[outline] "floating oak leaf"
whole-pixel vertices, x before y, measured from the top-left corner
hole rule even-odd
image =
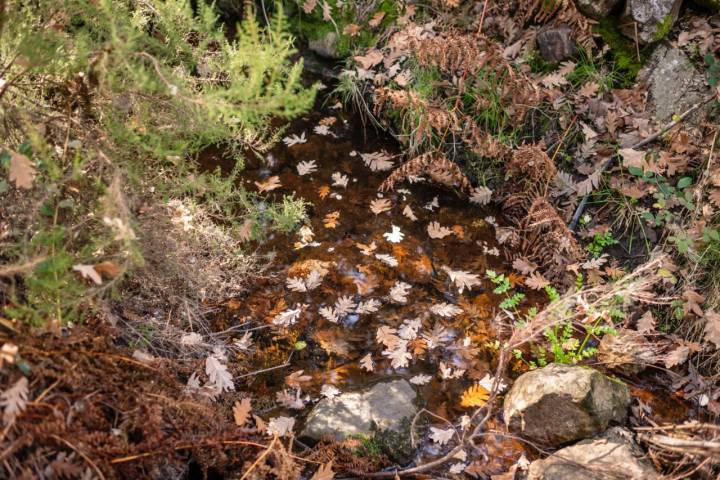
[[[360,364],[363,369],[370,372],[374,371],[374,363],[372,359],[372,354],[368,353],[360,360]]]
[[[293,134],[289,136],[283,138],[283,143],[285,143],[287,147],[292,147],[293,145],[306,143],[307,139],[306,138],[305,132],[302,132],[301,136],[296,135],[298,134]]]
[[[406,205],[403,210],[402,213],[403,215],[412,221],[417,221],[417,218],[410,205]]]
[[[370,210],[376,215],[391,210],[392,206],[390,200],[382,198],[383,199],[375,199],[370,202]]]
[[[465,271],[453,270],[446,266],[443,266],[442,269],[447,273],[451,280],[457,287],[460,294],[466,289],[471,290],[474,286],[482,284],[481,283],[479,276]]]
[[[427,229],[428,235],[433,239],[441,239],[449,235],[453,234],[453,230],[449,228],[442,226],[438,221],[433,221],[428,224]]]
[[[381,305],[382,305],[380,301],[376,299],[370,299],[359,303],[356,310],[357,314],[365,314],[377,312]]]
[[[381,171],[385,171],[389,170],[393,167],[393,163],[388,154],[384,152],[375,152],[371,153],[361,153],[360,155],[362,159],[366,166],[370,168],[372,172]]]
[[[389,295],[390,299],[395,303],[401,304],[405,304],[407,301],[407,296],[412,286],[402,281],[397,281],[390,290]]]
[[[249,415],[252,410],[251,399],[247,397],[235,402],[233,408],[233,416],[236,426],[242,426],[246,423],[249,418]]]
[[[409,383],[416,385],[425,385],[429,383],[432,379],[432,375],[422,374],[418,374],[409,379]]]
[[[492,190],[484,186],[481,186],[474,188],[470,195],[470,202],[474,204],[481,205],[485,205],[489,203],[492,197]]]
[[[331,176],[332,182],[333,180],[332,186],[336,186],[346,188],[349,181],[349,179],[346,175],[339,172],[334,172]]]
[[[456,306],[452,304],[446,303],[442,303],[433,305],[430,307],[430,311],[435,314],[446,318],[453,317],[463,312],[462,308]]]
[[[324,217],[323,222],[324,227],[330,229],[335,229],[339,223],[340,211],[336,211],[329,213]]]
[[[302,176],[316,172],[317,168],[317,165],[314,159],[309,161],[302,161],[298,163],[297,167],[298,175]]]
[[[404,237],[404,233],[402,233],[399,227],[395,225],[391,225],[392,229],[391,232],[384,233],[383,235],[386,239],[388,241],[392,243],[398,243],[402,241]]]
[[[399,264],[398,260],[393,256],[388,254],[375,254],[375,258],[392,267],[397,267]]]
[[[257,186],[260,193],[268,192],[276,189],[281,187],[282,185],[280,181],[278,176],[272,176],[262,182],[253,182]]]

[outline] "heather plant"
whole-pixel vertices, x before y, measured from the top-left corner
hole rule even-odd
[[[182,0],[128,2],[115,0],[64,0],[60,2],[0,2],[0,133],[0,202],[8,207],[0,221],[3,229],[1,263],[7,265],[0,276],[0,294],[6,315],[39,324],[49,320],[62,324],[79,319],[79,311],[92,311],[100,297],[113,292],[124,274],[154,261],[141,240],[152,228],[164,229],[168,221],[147,222],[148,212],[160,212],[172,221],[172,209],[158,207],[178,198],[193,204],[198,217],[215,224],[200,231],[235,240],[227,255],[241,255],[236,245],[273,228],[287,234],[304,218],[304,202],[292,197],[265,198],[240,186],[236,180],[246,155],[262,155],[277,139],[281,131],[269,125],[272,118],[289,119],[311,108],[317,88],[301,85],[302,62],[290,62],[294,44],[281,9],[262,27],[249,10],[232,37],[227,33],[211,3]],[[235,161],[234,175],[224,176],[218,171],[200,171],[197,156],[208,146],[218,147]],[[238,265],[237,279],[253,262],[222,260],[222,265]],[[202,238],[201,243],[212,244],[214,239]]]

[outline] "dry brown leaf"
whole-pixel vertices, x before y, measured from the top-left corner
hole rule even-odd
[[[113,262],[109,261],[105,261],[100,263],[93,266],[94,270],[104,278],[107,279],[113,279],[117,277],[122,273],[122,269],[117,265]]]
[[[252,410],[251,399],[247,397],[235,402],[233,408],[233,415],[236,426],[242,426],[246,423],[249,418],[250,413]]]
[[[699,317],[703,317],[704,313],[700,305],[705,301],[705,297],[701,295],[689,288],[686,288],[683,292],[682,296],[685,301],[683,307],[685,314],[692,312]]]
[[[372,49],[367,52],[366,55],[361,56],[359,55],[353,57],[356,62],[358,62],[363,69],[368,70],[379,63],[383,60],[383,56],[381,52],[376,49]]]
[[[343,29],[343,33],[352,37],[357,36],[359,35],[361,31],[361,27],[359,25],[355,24],[347,24]]]
[[[385,16],[385,12],[381,10],[380,9],[373,17],[368,23],[368,24],[371,28],[375,28],[379,26]]]
[[[650,310],[648,310],[638,319],[637,326],[637,331],[640,333],[650,333],[654,332],[655,328],[655,320]]]
[[[314,10],[317,4],[317,0],[305,0],[305,1],[302,6],[304,13],[309,14]]]
[[[720,315],[711,310],[708,310],[705,315],[706,322],[705,329],[705,340],[706,340],[714,344],[716,349],[720,349]]]
[[[578,92],[581,97],[591,98],[595,96],[599,89],[599,84],[593,81],[592,82],[588,82],[583,85]]]
[[[549,281],[541,274],[535,270],[525,281],[525,285],[530,288],[536,290],[542,290],[545,286],[549,285]]]
[[[669,369],[674,366],[682,364],[686,361],[690,351],[689,347],[685,345],[681,345],[674,350],[668,353],[665,362],[665,367]]]
[[[311,478],[311,480],[330,480],[334,479],[334,473],[332,470],[332,466],[333,462],[331,461],[327,463],[320,466],[316,472]]]
[[[28,189],[32,189],[37,172],[37,171],[33,162],[25,155],[10,150],[11,156],[9,170],[9,180],[15,183],[17,188]]]

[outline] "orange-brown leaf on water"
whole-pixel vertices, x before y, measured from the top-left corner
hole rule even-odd
[[[413,266],[417,272],[419,274],[423,276],[428,276],[433,274],[433,268],[431,260],[428,255],[422,254],[417,260],[413,262]]]
[[[354,278],[353,280],[357,288],[358,295],[364,296],[368,294],[373,292],[379,285],[379,281],[376,275],[368,274],[362,279]]]
[[[403,262],[404,258],[408,256],[410,254],[409,253],[406,248],[400,245],[393,245],[392,250],[393,248],[393,256],[401,263]]]
[[[301,260],[294,263],[289,267],[287,275],[290,276],[301,277],[305,276],[315,269],[321,276],[326,276],[332,268],[336,265],[335,262],[316,259],[307,259],[305,260]]]
[[[453,232],[457,237],[458,239],[463,240],[464,240],[465,233],[464,229],[461,225],[457,224],[456,224],[451,227],[451,228]]]
[[[235,402],[233,408],[233,415],[236,426],[243,426],[249,418],[250,413],[252,410],[251,399],[247,397]]]
[[[330,229],[335,229],[339,223],[340,211],[335,211],[325,215],[323,220],[323,224],[325,228]]]
[[[326,330],[319,330],[314,334],[314,338],[327,353],[332,354],[336,354],[342,356],[347,356],[351,347],[345,339],[345,335],[340,331],[336,329],[328,329]]]
[[[323,185],[318,188],[318,195],[320,199],[324,199],[329,195],[331,191],[330,187],[326,185]]]
[[[485,405],[489,398],[490,392],[479,384],[475,384],[463,392],[460,402],[460,406],[465,408],[476,407],[481,407]]]

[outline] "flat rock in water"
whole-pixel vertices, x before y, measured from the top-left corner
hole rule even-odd
[[[417,411],[415,403],[416,393],[411,384],[403,379],[376,384],[367,390],[344,393],[332,399],[323,399],[315,406],[306,419],[306,424],[300,436],[317,440],[326,435],[330,435],[340,439],[355,435],[370,435],[374,429],[381,430],[400,430],[404,420],[415,415]]]
[[[632,442],[614,434],[595,439],[583,441],[575,445],[561,449],[544,459],[532,462],[528,471],[528,480],[602,480],[615,479],[652,480],[660,478],[657,472],[648,464],[640,459],[642,452]],[[629,431],[622,436],[629,437]]]
[[[650,94],[649,101],[654,110],[656,119],[661,122],[669,122],[674,114],[680,115],[704,98],[709,93],[705,76],[695,68],[683,51],[677,48],[670,48],[661,44],[653,53],[647,65],[639,75],[638,80],[645,84]],[[691,118],[700,119],[710,107],[708,103],[707,108]]]
[[[556,445],[597,435],[606,429],[611,422],[621,423],[626,419],[630,398],[627,386],[622,382],[612,379],[593,369],[577,366],[551,364],[546,367],[528,372],[520,376],[515,382],[504,401],[504,419],[509,428],[527,438],[548,445]]]
[[[683,0],[627,0],[619,22],[620,31],[626,36],[644,45],[662,40],[669,32],[677,19]]]

